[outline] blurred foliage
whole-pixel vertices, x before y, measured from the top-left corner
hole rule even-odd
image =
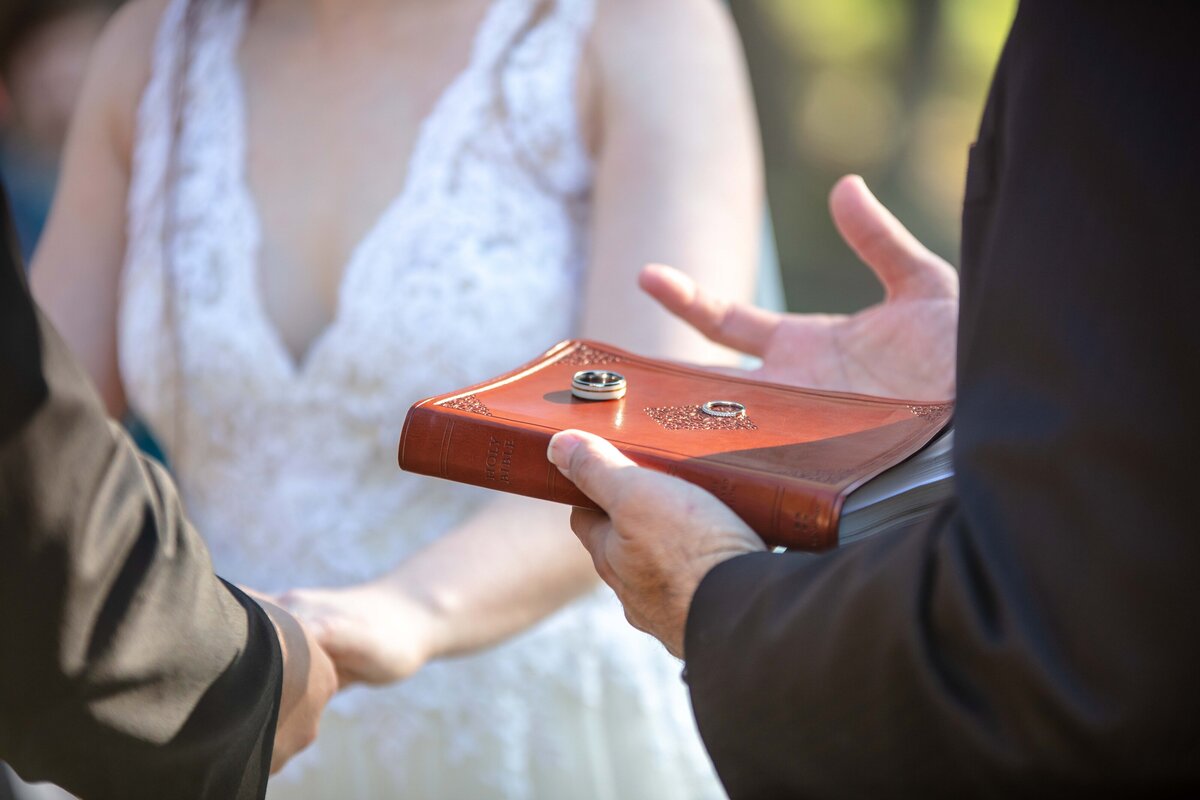
[[[828,216],[827,193],[839,176],[851,172],[862,174],[876,193],[919,238],[953,263],[957,262],[959,212],[969,143],[973,140],[993,69],[1016,8],[1016,0],[732,0],[731,7],[745,43],[763,129],[768,187],[789,308],[796,310],[852,310],[876,301],[883,295],[872,275],[843,244]]]

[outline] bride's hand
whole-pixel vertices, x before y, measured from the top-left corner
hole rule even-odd
[[[419,603],[405,596],[391,584],[368,583],[339,589],[294,589],[279,596],[279,603],[301,619],[333,661],[341,688],[354,683],[382,685],[406,679],[417,672],[429,659],[433,650],[434,625],[432,615]]]

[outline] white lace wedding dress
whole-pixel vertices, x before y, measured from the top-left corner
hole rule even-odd
[[[470,64],[447,89],[421,130],[405,188],[361,242],[344,272],[335,320],[296,364],[263,310],[256,264],[260,233],[245,168],[245,111],[236,57],[246,14],[246,0],[208,2],[191,48],[174,181],[174,219],[164,237],[164,209],[184,2],[173,0],[160,25],[152,76],[139,111],[119,333],[120,365],[131,403],[166,441],[192,517],[209,542],[217,571],[228,579],[265,590],[353,584],[378,575],[476,511],[488,496],[468,487],[399,472],[395,451],[405,411],[414,400],[504,372],[572,333],[581,277],[592,168],[576,126],[574,76],[593,0],[494,0],[477,35]],[[511,642],[478,656],[432,664],[408,682],[387,689],[356,689],[337,698],[326,715],[320,740],[272,782],[271,798],[690,798],[722,795],[694,727],[678,665],[655,641],[631,629],[606,588],[582,599]]]

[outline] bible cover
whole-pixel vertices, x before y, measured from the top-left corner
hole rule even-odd
[[[399,464],[403,470],[587,508],[597,507],[545,457],[549,441],[555,432],[573,427],[605,437],[637,464],[688,480],[721,498],[771,546],[817,551],[837,546],[839,513],[846,496],[858,486],[921,450],[950,420],[953,404],[916,402],[797,388],[754,381],[637,356],[594,341],[567,341],[512,372],[473,387],[416,402],[408,413],[399,444]],[[617,371],[627,379],[627,393],[621,400],[581,401],[570,393],[573,374],[589,369]],[[712,417],[700,410],[707,401],[736,401],[747,409],[741,417]]]

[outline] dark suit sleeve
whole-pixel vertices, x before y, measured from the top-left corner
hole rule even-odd
[[[699,728],[732,797],[989,796],[1076,796],[1086,786],[1097,796],[1196,793],[1200,785],[1200,540],[1196,487],[1200,410],[1195,388],[1200,367],[1200,120],[1197,4],[1089,2],[1023,2],[1002,60],[972,160],[965,204],[956,437],[956,497],[929,523],[823,556],[752,554],[723,563],[706,576],[693,600],[686,637],[687,673]]]
[[[84,798],[261,798],[265,791],[282,679],[281,655],[271,622],[253,601],[215,577],[203,542],[185,519],[175,490],[164,469],[140,457],[128,438],[106,416],[98,397],[56,333],[34,307],[5,231],[0,230],[0,535],[0,760],[8,761],[26,780],[55,782]],[[7,211],[0,198],[0,227],[7,224]]]

